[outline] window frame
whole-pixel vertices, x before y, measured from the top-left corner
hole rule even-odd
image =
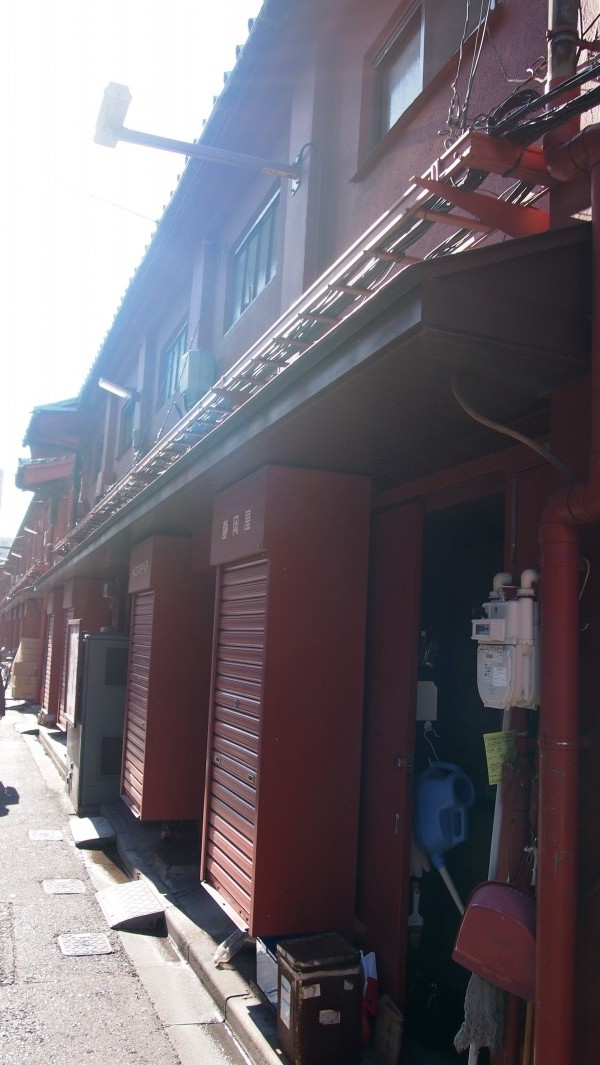
[[[117,459],[120,459],[127,451],[133,447],[133,439],[135,416],[135,407],[137,400],[136,396],[132,396],[123,403],[120,412],[118,432],[117,451]]]
[[[370,136],[373,149],[391,130],[423,92],[425,69],[425,32],[423,4],[419,2],[411,5],[403,18],[372,61],[373,70],[372,81],[372,111]],[[394,84],[386,84],[398,60],[404,55],[416,37],[418,40],[418,68],[416,76],[418,80],[418,89],[396,113],[393,104]]]
[[[281,189],[277,189],[256,217],[232,252],[230,266],[225,327],[226,331],[235,324],[268,286],[272,280],[276,277],[279,263],[279,224],[281,204]],[[251,271],[252,279],[248,279]]]
[[[182,358],[187,350],[187,334],[188,324],[187,320],[175,332],[168,343],[161,348],[159,359],[159,376],[156,405],[158,410],[164,406],[177,392],[182,369]]]
[[[464,54],[468,55],[474,44],[480,22],[477,5],[473,6],[465,33],[466,0],[462,0],[465,7],[458,7],[458,0],[402,0],[363,56],[363,80],[359,129],[357,169],[351,180],[360,181],[381,159],[433,93],[455,61],[461,46]],[[389,129],[383,132],[377,108],[381,99],[377,68],[395,49],[403,34],[419,10],[421,19],[421,90],[399,115]],[[490,0],[490,10],[484,16],[491,26],[500,9],[499,0]],[[440,34],[440,24],[445,31]]]

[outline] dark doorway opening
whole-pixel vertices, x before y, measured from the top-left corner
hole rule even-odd
[[[438,713],[431,721],[417,720],[414,769],[416,775],[435,760],[458,766],[473,782],[476,802],[468,812],[469,838],[445,853],[446,867],[464,904],[473,888],[487,878],[495,796],[495,788],[488,783],[483,734],[500,729],[500,712],[484,708],[478,695],[476,675],[476,645],[471,638],[471,621],[475,610],[486,600],[495,574],[504,569],[504,497],[496,494],[427,515],[424,525],[419,680],[434,682]],[[418,910],[423,922],[409,922],[407,977],[406,1029],[408,1038],[430,1051],[457,1060],[452,1040],[463,1022],[463,1004],[469,973],[452,960],[452,951],[460,920],[459,911],[437,870],[421,871],[418,854],[413,859],[411,874],[411,908],[414,913],[415,891]]]

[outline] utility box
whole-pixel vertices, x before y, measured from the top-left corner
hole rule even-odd
[[[339,934],[331,933],[290,940],[277,946],[279,999],[277,1022],[278,1038],[282,1049],[292,1065],[352,1065],[360,1060],[360,1041],[361,973],[359,952]]]
[[[71,642],[66,693],[68,711],[67,738],[67,789],[76,812],[90,811],[105,803],[117,801],[119,793],[127,671],[128,641],[126,636],[110,633],[80,634],[78,624],[73,624],[70,636]]]

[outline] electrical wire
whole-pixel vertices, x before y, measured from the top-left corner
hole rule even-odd
[[[582,38],[585,38],[590,31],[600,18],[600,14],[598,14],[586,28],[582,31]],[[582,13],[580,8],[580,10],[580,16]]]
[[[465,92],[465,96],[462,111],[462,129],[466,128],[468,108],[470,101],[474,82],[478,67],[485,38],[491,6],[492,0],[487,0],[487,8],[484,16],[483,13],[483,8],[485,0],[481,0],[478,25],[477,27],[474,48],[470,71]]]
[[[156,219],[131,209],[113,201],[67,182],[57,180],[54,184],[61,186],[93,200],[119,210],[132,216],[157,225],[159,221]]]
[[[586,567],[585,575],[582,582],[581,588],[579,594],[579,598],[581,601],[590,576],[591,570],[591,566],[590,562],[588,558],[582,555],[581,560],[585,565]]]
[[[518,431],[489,419],[478,411],[466,400],[459,387],[456,376],[451,379],[452,392],[459,405],[468,416],[483,426],[517,441],[523,444],[552,465],[568,480],[573,483],[575,478],[572,472],[547,448]]]
[[[585,574],[583,578],[579,594],[579,601],[581,601],[590,577],[591,571],[591,564],[588,558],[584,556],[581,556],[580,560],[585,566]],[[579,628],[580,633],[588,630],[590,626],[590,622],[589,621]]]
[[[458,62],[455,76],[451,85],[451,97],[447,119],[447,129],[440,132],[449,134],[449,140],[466,130],[468,124],[467,119],[468,108],[486,34],[490,12],[492,8],[492,0],[480,0],[479,14],[474,35],[473,53],[465,90],[465,95],[462,103],[458,90],[458,81],[463,63],[464,49],[467,38],[473,35],[473,31],[469,31],[469,26],[471,19],[471,0],[466,0],[465,21],[462,36],[458,50]],[[487,7],[484,15],[484,7],[487,3]]]
[[[535,80],[543,82],[546,78],[540,78],[537,76],[541,70],[546,68],[547,64],[547,57],[544,55],[538,57],[533,65],[527,69],[527,77],[521,78],[511,78],[504,67],[504,63],[494,41],[489,24],[486,29],[488,40],[497,60],[501,71],[507,83],[512,84],[526,85],[530,80]]]
[[[533,96],[520,102],[515,110],[513,95],[504,104],[490,112],[488,116],[489,124],[483,127],[493,136],[505,136],[514,143],[527,144],[531,143],[547,130],[561,124],[573,115],[582,113],[592,107],[600,97],[600,87],[595,88],[550,110],[551,106],[575,88],[579,88],[583,84],[600,76],[600,60],[596,59],[582,68],[577,73],[546,93]],[[535,118],[529,118],[533,113],[543,109],[545,113]],[[503,110],[510,101],[514,104],[508,111]]]
[[[439,735],[435,731],[431,722],[425,722],[424,731],[424,738],[430,747],[434,757],[434,761],[438,763],[439,759],[435,746],[430,738],[431,732],[439,740]],[[431,757],[430,759],[430,765],[431,763]]]
[[[448,111],[447,122],[448,128],[447,133],[457,129],[459,124],[461,112],[461,105],[457,87],[461,69],[464,51],[464,47],[468,32],[468,27],[470,16],[470,0],[467,0],[466,6],[465,19],[462,36],[458,51],[458,60],[456,73],[451,86],[452,93]]]

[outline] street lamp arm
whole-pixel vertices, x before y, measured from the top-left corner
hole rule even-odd
[[[129,90],[126,86],[110,83],[105,91],[97,122],[94,142],[109,147],[115,147],[118,141],[124,141],[185,155],[190,157],[288,178],[298,182],[300,178],[301,164],[300,160],[291,164],[278,162],[197,143],[181,141],[130,129],[124,126],[123,122],[131,97]]]

